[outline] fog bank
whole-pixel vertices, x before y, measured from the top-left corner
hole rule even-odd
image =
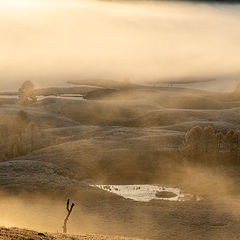
[[[2,1],[0,3],[0,91],[16,89],[23,80],[31,79],[39,86],[47,86],[71,80],[86,78],[103,78],[121,80],[128,76],[132,81],[181,79],[187,77],[201,78],[230,77],[239,78],[240,42],[240,32],[238,31],[240,18],[240,5],[228,5],[185,3],[149,2],[133,2],[77,1],[51,0],[47,1],[29,0],[18,1],[14,0]]]

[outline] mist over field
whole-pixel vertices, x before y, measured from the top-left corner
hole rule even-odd
[[[145,239],[160,240],[239,240],[240,206],[240,25],[240,4],[223,1],[155,1],[35,0],[0,0],[0,240],[141,240]]]
[[[238,30],[240,5],[183,2],[151,1],[82,1],[26,0],[22,1],[12,0],[7,1],[1,0],[0,5],[0,31],[1,35],[0,44],[0,90],[15,90],[23,80],[33,80],[37,86],[50,86],[56,83],[62,84],[68,80],[89,79],[105,79],[122,80],[127,77],[132,81],[150,81],[154,80],[165,81],[173,80],[177,81],[193,78],[199,80],[216,78],[225,79],[229,78],[239,79],[240,34]]]

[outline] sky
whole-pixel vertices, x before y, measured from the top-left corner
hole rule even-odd
[[[64,85],[65,81],[89,78],[93,78],[122,80],[127,77],[133,81],[148,81],[157,80],[162,81],[189,78],[199,79],[204,78],[229,78],[240,79],[240,33],[239,29],[240,15],[240,5],[230,5],[179,3],[132,1],[132,2],[72,0],[0,0],[0,91],[16,89],[22,81],[29,80],[36,82],[37,86]]]

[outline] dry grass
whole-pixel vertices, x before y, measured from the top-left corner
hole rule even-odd
[[[0,228],[0,240],[51,240],[141,240],[138,238],[132,238],[117,236],[97,235],[88,235],[90,234],[78,235],[59,234],[47,233],[37,233],[39,232],[24,229],[14,228]]]
[[[239,220],[226,205],[213,203],[169,203],[163,202],[137,203],[129,201],[95,188],[89,187],[88,183],[141,183],[156,182],[181,183],[184,188],[204,195],[210,192],[221,197],[229,192],[232,184],[238,187],[239,173],[239,167],[235,166],[222,169],[214,168],[212,172],[207,169],[193,168],[182,168],[178,150],[186,130],[195,125],[205,126],[212,125],[217,129],[226,130],[240,125],[240,104],[235,97],[234,102],[228,95],[182,89],[161,89],[145,88],[132,89],[128,88],[106,94],[102,91],[96,100],[81,101],[59,100],[52,100],[43,101],[31,106],[20,106],[12,104],[0,106],[0,114],[12,116],[22,109],[28,113],[30,119],[46,134],[60,138],[59,143],[33,152],[25,156],[0,163],[0,188],[19,196],[23,193],[42,193],[48,197],[53,196],[60,201],[58,210],[62,212],[65,199],[70,196],[78,201],[79,207],[72,217],[71,224],[74,233],[79,233],[79,228],[89,233],[145,237],[155,239],[204,239],[239,239]],[[128,239],[119,237],[94,235],[70,236],[47,234],[47,238],[40,238],[36,232],[16,229],[2,229],[0,231],[0,239],[107,239]],[[34,228],[42,222],[47,223],[37,215],[34,224],[30,220],[20,227]],[[55,224],[52,229],[40,228],[46,231],[52,231],[56,225],[60,226],[64,211]],[[240,205],[239,200],[228,200]],[[32,218],[32,212],[28,212],[28,219]],[[5,211],[5,217],[8,218],[8,211]]]

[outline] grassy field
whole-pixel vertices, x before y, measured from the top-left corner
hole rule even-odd
[[[21,109],[26,113],[30,121],[36,125],[49,144],[22,155],[4,159],[0,163],[0,186],[1,194],[0,209],[1,213],[0,224],[7,227],[14,226],[48,232],[61,232],[61,226],[65,213],[64,205],[68,197],[78,204],[69,223],[69,232],[80,236],[46,234],[46,238],[39,237],[36,232],[25,230],[1,228],[0,239],[128,239],[110,236],[115,235],[154,239],[239,239],[238,229],[239,219],[236,210],[239,205],[239,164],[230,164],[210,166],[201,166],[193,160],[189,163],[183,159],[181,148],[186,130],[197,125],[202,127],[211,126],[224,132],[230,129],[237,129],[240,123],[240,99],[238,93],[216,93],[191,89],[169,88],[160,88],[126,85],[112,91],[103,87],[87,92],[84,100],[45,99],[31,105],[19,105],[12,101],[1,100],[0,117],[14,117]],[[89,184],[141,184],[164,184],[174,186],[179,186],[185,191],[203,196],[205,200],[198,202],[178,202],[154,201],[147,203],[134,202],[91,186]],[[90,234],[101,234],[96,236]]]

